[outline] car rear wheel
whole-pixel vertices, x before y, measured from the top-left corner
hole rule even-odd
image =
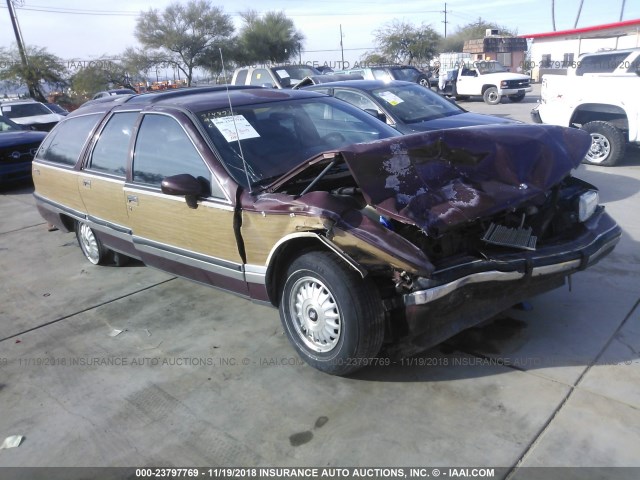
[[[369,279],[363,279],[353,270],[328,252],[312,251],[301,255],[291,263],[288,269],[280,302],[280,314],[285,332],[297,351],[308,364],[321,371],[335,375],[346,375],[368,364],[379,353],[384,335],[384,315],[381,300],[375,286]]]
[[[623,157],[625,152],[626,143],[623,132],[618,129],[609,123],[601,121],[593,121],[583,125],[582,129],[590,133],[592,140],[591,146],[584,159],[584,163],[603,166],[612,166],[619,162]]]
[[[424,87],[429,88],[430,88],[430,85],[428,77],[424,76],[420,76],[417,81],[417,83]]]
[[[525,97],[525,93],[519,93],[521,94],[510,95],[508,96],[509,100],[516,103],[522,101]]]
[[[96,237],[93,231],[89,226],[89,225],[83,222],[78,222],[76,225],[76,235],[80,248],[87,259],[94,265],[104,264],[108,251],[102,244],[100,240]]]
[[[495,105],[500,103],[501,97],[496,87],[490,87],[485,90],[483,94],[483,98],[484,102],[490,105]]]

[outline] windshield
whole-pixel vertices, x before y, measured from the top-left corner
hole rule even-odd
[[[391,86],[373,90],[371,93],[386,110],[404,123],[413,123],[440,118],[462,113],[462,110],[439,95],[417,84],[409,84],[411,85]]]
[[[304,66],[278,66],[271,69],[281,82],[285,79],[289,78],[292,85],[304,79],[305,77],[310,76],[319,75],[320,73],[312,67]]]
[[[240,185],[247,186],[247,176],[251,187],[265,186],[305,161],[324,151],[333,151],[354,143],[368,142],[399,135],[396,131],[368,114],[344,102],[328,97],[319,97],[234,107],[232,116],[229,108],[200,112],[196,114],[214,144],[227,170]],[[245,174],[242,154],[247,167]]]
[[[504,72],[508,72],[509,70],[507,67],[503,66],[500,62],[496,61],[482,61],[478,62],[474,65],[482,75],[487,74]]]
[[[29,103],[8,105],[4,105],[1,107],[2,111],[2,115],[10,119],[36,116],[43,115],[50,115],[51,113],[45,106],[40,103],[34,103]]]
[[[416,82],[418,77],[422,74],[416,69],[414,68],[392,68],[390,70],[395,79],[405,81]]]

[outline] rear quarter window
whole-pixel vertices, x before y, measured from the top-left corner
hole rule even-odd
[[[50,132],[41,145],[36,156],[36,160],[42,160],[69,166],[75,165],[87,141],[95,127],[102,117],[102,114],[91,114],[70,118],[60,123]]]

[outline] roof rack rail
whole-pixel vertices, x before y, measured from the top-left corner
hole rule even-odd
[[[193,87],[182,88],[169,91],[155,92],[148,92],[133,96],[126,101],[127,104],[143,103],[148,104],[155,103],[163,100],[197,94],[222,91],[231,90],[237,90],[263,88],[259,86],[245,85],[217,85],[213,86]]]

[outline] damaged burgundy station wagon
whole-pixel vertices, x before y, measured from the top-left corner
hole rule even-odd
[[[279,308],[284,330],[298,353],[313,367],[332,374],[344,375],[372,362],[383,346],[393,352],[393,344],[425,349],[536,294],[561,286],[567,276],[590,266],[612,251],[622,231],[598,203],[597,188],[570,175],[590,148],[591,137],[581,130],[550,126],[515,124],[448,129],[403,136],[363,111],[334,98],[312,92],[239,87],[208,87],[116,98],[83,107],[62,120],[46,137],[33,162],[34,193],[41,216],[63,231],[75,231],[83,253],[92,264],[123,264],[132,257],[145,264]],[[257,322],[256,318],[242,318],[238,322]]]

